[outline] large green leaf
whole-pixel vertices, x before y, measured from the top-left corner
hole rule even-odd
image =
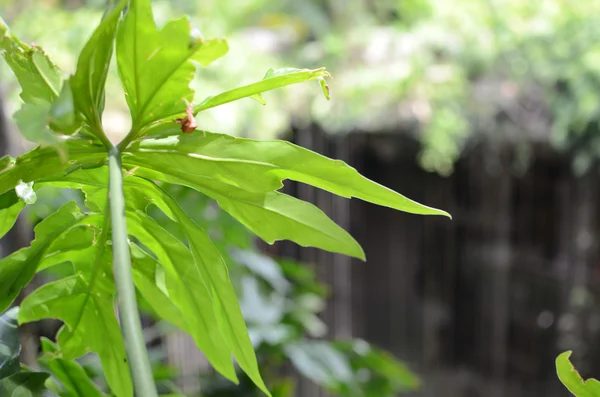
[[[129,176],[125,178],[125,192],[128,202],[134,203],[137,208],[154,204],[160,207],[167,215],[171,215],[185,231],[193,257],[195,266],[203,282],[207,287],[212,299],[212,303],[220,329],[240,366],[262,391],[270,395],[261,377],[253,347],[241,312],[235,292],[230,282],[226,265],[218,250],[214,246],[207,234],[191,220],[178,204],[161,189],[153,183],[137,177]]]
[[[566,351],[559,355],[556,360],[556,369],[559,378],[565,387],[574,395],[578,397],[600,397],[600,382],[597,380],[592,378],[584,381],[569,360],[572,353],[571,351]]]
[[[41,364],[51,371],[52,373],[63,386],[65,390],[60,397],[99,397],[106,396],[96,386],[79,363],[73,360],[68,360],[64,358],[56,345],[46,338],[42,338],[41,343],[44,354],[40,359]]]
[[[59,332],[58,341],[65,359],[73,359],[89,351],[97,353],[102,363],[103,369],[109,385],[114,394],[119,397],[129,397],[133,395],[133,389],[126,357],[126,353],[117,319],[114,313],[112,295],[100,292],[88,295],[89,285],[80,273],[45,285],[35,291],[23,301],[19,315],[19,321],[23,323],[35,321],[46,318],[57,318],[65,322],[66,326]],[[80,309],[83,305],[84,310],[80,317]]]
[[[19,338],[17,317],[19,308],[15,307],[0,315],[0,379],[7,377],[20,371],[19,358],[21,350],[21,346]]]
[[[306,69],[284,68],[282,69],[269,69],[264,77],[261,81],[224,92],[217,95],[208,97],[202,101],[199,105],[194,108],[195,113],[227,103],[248,97],[257,99],[261,102],[262,97],[255,97],[261,93],[286,86],[303,82],[310,80],[320,79],[331,76],[324,68],[322,68],[312,70]]]
[[[12,227],[16,221],[20,212],[25,206],[25,202],[20,200],[15,191],[16,190],[12,190],[0,195],[0,238],[2,238]]]
[[[56,66],[52,63],[48,57],[40,48],[35,46],[31,47],[23,43],[17,38],[11,34],[5,22],[0,17],[0,48],[7,63],[11,68],[16,76],[22,89],[21,97],[26,104],[35,104],[52,103],[59,94],[61,85],[61,77],[60,72]]]
[[[105,84],[112,55],[117,25],[123,8],[127,4],[127,0],[121,0],[103,19],[86,44],[79,56],[76,73],[70,80],[71,87],[76,109],[83,114],[91,128],[98,134],[98,129],[101,129],[101,117],[104,107],[104,96]]]
[[[279,240],[289,240],[305,247],[314,247],[359,258],[365,260],[364,252],[356,240],[329,218],[319,209],[311,204],[278,192],[256,193],[246,191],[216,180],[208,180],[187,175],[181,174],[184,179],[177,178],[146,169],[136,169],[132,173],[146,178],[184,185],[194,188],[218,201],[221,208],[229,213],[270,245]]]
[[[427,215],[450,215],[443,211],[422,205],[360,175],[356,170],[340,160],[333,160],[288,142],[276,140],[265,141],[237,138],[228,135],[199,132],[160,139],[149,139],[138,142],[131,147],[132,152],[124,155],[123,163],[146,167],[182,178],[182,173],[189,172],[197,175],[212,171],[204,166],[204,162],[211,161],[218,163],[226,162],[230,173],[243,173],[247,165],[259,163],[270,165],[270,168],[264,167],[264,172],[255,174],[252,180],[243,185],[236,179],[232,179],[232,183],[244,188],[255,182],[255,191],[261,187],[270,187],[272,191],[282,186],[282,180],[288,179],[309,184],[347,198],[354,197],[380,205],[411,213]],[[214,175],[206,173],[204,177],[217,179]],[[155,167],[155,162],[160,161],[160,167]],[[170,165],[166,163],[167,159],[171,160]],[[188,161],[184,161],[187,153]],[[190,167],[195,162],[195,168]],[[228,182],[219,176],[220,180]]]
[[[132,131],[138,131],[152,122],[184,113],[188,102],[193,101],[193,92],[189,85],[195,73],[195,66],[189,61],[193,61],[205,66],[225,54],[228,50],[227,42],[221,39],[206,40],[190,37],[190,22],[185,18],[169,22],[160,30],[156,28],[149,0],[131,0],[127,13],[119,28],[117,42],[117,59],[120,76],[123,84],[132,118]]]
[[[194,265],[194,260],[189,250],[178,240],[171,235],[152,219],[140,211],[134,212],[128,210],[128,230],[156,255],[165,271],[167,289],[170,297],[184,315],[196,344],[204,353],[215,369],[232,381],[237,382],[236,376],[231,357],[231,353],[218,327],[210,295],[199,272]]]
[[[70,202],[51,215],[46,218],[35,227],[35,240],[33,240],[30,247],[24,248],[0,260],[0,294],[0,311],[5,310],[16,297],[24,286],[26,286],[33,277],[41,260],[44,256],[47,249],[56,238],[71,228],[77,225],[84,216],[79,210],[75,202]]]

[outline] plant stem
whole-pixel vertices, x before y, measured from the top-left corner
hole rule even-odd
[[[158,396],[142,331],[136,299],[135,288],[132,275],[131,263],[125,212],[125,201],[123,187],[123,181],[121,161],[121,154],[115,146],[109,150],[109,194],[112,229],[113,262],[115,281],[118,299],[119,316],[136,396],[141,397],[154,397]]]

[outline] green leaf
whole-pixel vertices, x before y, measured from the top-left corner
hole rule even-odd
[[[24,104],[14,115],[15,120],[23,136],[29,141],[49,145],[58,145],[61,141],[58,136],[52,132],[48,126],[50,117],[49,114],[51,105],[47,103],[42,104]]]
[[[15,159],[7,156],[0,159],[0,195],[14,188],[21,182],[30,182],[46,177],[63,175],[80,168],[99,166],[105,162],[107,157],[106,149],[88,140],[68,138],[64,143],[69,155],[68,161],[62,158],[55,149],[48,147],[44,148],[38,147],[20,156]]]
[[[50,376],[48,373],[36,372],[21,372],[0,380],[0,396],[25,397],[55,397],[55,394],[50,391],[46,388],[45,383]]]
[[[243,98],[250,97],[257,99],[256,95],[278,88],[307,81],[330,76],[328,72],[323,68],[315,69],[311,70],[307,69],[284,68],[282,69],[269,69],[264,77],[261,81],[227,91],[214,96],[207,97],[199,105],[194,108],[194,114],[220,105],[238,100]]]
[[[11,190],[0,195],[0,238],[2,238],[12,227],[15,223],[20,213],[25,206],[25,202],[19,200],[15,190]]]
[[[44,256],[47,249],[53,241],[63,233],[76,225],[84,216],[79,210],[75,202],[70,202],[51,215],[46,218],[35,227],[35,240],[33,240],[30,247],[19,250],[12,254],[0,260],[0,279],[3,281],[0,284],[0,311],[5,310],[16,297],[24,286],[30,282],[34,275],[40,262]]]
[[[578,397],[596,397],[600,396],[600,382],[597,380],[592,378],[584,381],[571,363],[569,359],[572,353],[571,351],[566,351],[559,355],[556,360],[556,368],[559,379],[568,390],[574,395]]]
[[[230,351],[218,327],[214,326],[218,323],[213,308],[210,295],[199,272],[195,267],[193,258],[189,250],[179,241],[167,232],[151,218],[140,212],[127,212],[129,233],[136,237],[156,255],[165,271],[167,289],[170,297],[184,315],[196,344],[203,352],[216,370],[232,381],[237,382],[237,377],[232,363]]]
[[[184,113],[188,102],[193,101],[193,92],[189,85],[195,74],[195,66],[190,62],[193,61],[205,66],[222,56],[228,51],[227,41],[220,39],[204,40],[200,38],[192,38],[190,34],[190,22],[185,18],[168,22],[160,31],[156,28],[149,0],[132,0],[126,15],[119,27],[117,42],[117,59],[120,76],[124,87],[128,104],[132,118],[132,131],[138,131],[152,122]]]
[[[276,140],[265,141],[237,138],[226,135],[203,132],[181,135],[160,139],[150,139],[137,142],[131,149],[134,153],[124,155],[123,162],[153,169],[181,178],[185,172],[227,182],[222,175],[213,175],[204,164],[209,161],[221,164],[226,164],[230,183],[249,190],[247,186],[254,184],[253,192],[261,188],[275,190],[281,187],[284,178],[308,184],[347,198],[355,197],[376,204],[411,213],[427,215],[450,215],[444,211],[422,205],[360,175],[356,170],[340,160],[333,160],[288,142]],[[244,175],[246,166],[261,163],[262,168],[255,168],[256,175],[245,184],[234,176]],[[168,157],[173,162],[169,165],[164,163]],[[173,157],[175,152],[179,158],[179,162]]]
[[[192,174],[186,174],[184,169],[178,169],[176,178],[171,176],[145,169],[138,169],[132,170],[132,174],[151,179],[189,186],[217,200],[221,208],[230,214],[265,241],[270,244],[280,240],[289,240],[305,247],[314,247],[355,257],[365,260],[364,251],[352,236],[330,219],[319,209],[311,204],[278,192],[258,193],[249,192],[221,182],[205,178],[197,178]]]
[[[229,280],[227,267],[222,257],[206,233],[194,223],[172,198],[154,184],[136,177],[126,177],[125,182],[125,187],[132,194],[137,195],[138,200],[145,200],[161,207],[168,206],[167,214],[172,213],[177,221],[185,230],[196,268],[210,293],[214,310],[220,328],[239,365],[253,381],[265,394],[270,395],[261,377],[253,347],[239,305],[234,289]]]
[[[57,318],[65,322],[66,326],[61,331],[58,336],[59,345],[65,359],[73,359],[91,350],[98,354],[109,385],[114,394],[120,397],[128,397],[133,395],[133,389],[123,341],[118,323],[113,308],[112,296],[101,292],[90,294],[88,299],[89,285],[80,273],[45,285],[36,290],[23,301],[19,315],[20,323],[31,322],[46,318]],[[80,319],[79,314],[83,305],[84,310]]]
[[[5,22],[0,17],[0,48],[7,63],[11,68],[16,76],[22,89],[21,96],[22,100],[27,104],[51,104],[60,92],[61,80],[60,70],[53,64],[41,48],[35,46],[31,47],[23,43],[17,38],[11,34]]]
[[[19,359],[21,350],[21,346],[19,338],[18,325],[17,319],[19,308],[17,307],[13,307],[6,312],[0,315],[0,379],[2,379],[19,372],[20,368]]]
[[[71,89],[75,104],[77,110],[83,114],[87,122],[97,135],[101,126],[101,116],[104,109],[105,93],[105,85],[112,55],[117,25],[122,11],[127,2],[126,0],[121,0],[103,19],[94,32],[79,55],[76,73],[70,80]]]
[[[44,354],[40,359],[41,364],[49,370],[61,383],[66,390],[64,393],[61,393],[62,397],[101,397],[106,395],[100,392],[94,383],[87,374],[80,364],[73,360],[68,360],[62,357],[61,353],[56,345],[46,338],[42,338],[41,343]]]
[[[67,135],[72,135],[78,131],[81,127],[82,121],[79,114],[75,110],[73,95],[71,84],[64,84],[58,98],[53,102],[49,111],[49,127],[56,132]]]
[[[305,376],[320,385],[330,388],[336,388],[340,383],[353,384],[356,382],[348,360],[328,342],[299,341],[294,343],[288,344],[284,347],[284,352],[298,371]]]
[[[176,306],[156,283],[156,269],[159,264],[156,260],[146,253],[135,244],[131,244],[131,256],[134,282],[141,295],[158,315],[161,318],[175,325],[184,331],[191,334],[192,332],[185,318],[177,306]]]
[[[323,77],[319,77],[318,80],[323,93],[323,94],[327,100],[330,100],[331,96],[330,95],[330,91],[329,87],[327,83]]]

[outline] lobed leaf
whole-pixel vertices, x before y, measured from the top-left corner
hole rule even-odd
[[[132,131],[138,131],[152,122],[184,113],[188,102],[193,101],[193,92],[189,85],[194,76],[195,68],[191,60],[205,66],[224,55],[228,50],[227,42],[222,39],[205,40],[201,38],[192,38],[190,34],[190,22],[185,18],[168,22],[161,30],[157,30],[149,0],[132,0],[126,15],[118,30],[117,47],[117,60],[119,72],[132,118]]]
[[[127,211],[129,232],[136,237],[156,255],[165,271],[167,289],[170,297],[179,308],[188,322],[192,337],[216,370],[232,381],[237,382],[237,377],[234,370],[230,352],[219,328],[214,326],[218,323],[214,312],[211,297],[198,270],[193,265],[194,261],[190,252],[181,242],[171,235],[152,219],[139,211],[135,212]]]
[[[329,218],[318,208],[311,204],[279,192],[256,193],[247,191],[216,180],[193,178],[183,172],[182,179],[146,169],[138,168],[133,170],[132,174],[155,180],[188,186],[197,190],[216,200],[221,208],[226,211],[261,238],[270,244],[280,240],[289,240],[305,247],[314,247],[333,252],[340,253],[365,260],[364,251],[352,236]]]
[[[0,50],[3,54],[5,60],[17,78],[22,89],[21,96],[22,100],[27,104],[49,104],[53,102],[59,94],[61,85],[61,73],[57,67],[39,47],[26,45],[13,35],[4,21],[0,17]]]
[[[126,196],[130,197],[129,202],[137,202],[136,208],[152,203],[156,205],[178,222],[185,231],[194,261],[194,265],[207,288],[212,299],[212,303],[219,327],[236,359],[240,366],[259,388],[268,395],[270,395],[261,377],[253,347],[239,305],[237,297],[229,279],[227,267],[222,257],[206,233],[191,219],[187,215],[172,198],[152,182],[128,175],[125,179]]]
[[[92,351],[98,354],[109,385],[115,395],[121,397],[133,396],[133,389],[124,346],[119,326],[113,309],[112,296],[99,293],[91,294],[87,300],[89,287],[88,283],[80,273],[76,275],[46,284],[35,291],[22,302],[19,318],[20,323],[31,322],[46,318],[56,318],[64,321],[66,325],[59,331],[58,341],[65,359],[72,359],[84,354],[88,351]],[[79,309],[83,304],[85,309],[79,319]]]
[[[596,397],[600,396],[600,383],[598,380],[594,379],[583,380],[572,364],[569,359],[572,353],[571,351],[566,351],[559,355],[556,360],[556,369],[559,379],[568,390],[574,395],[578,397]]]
[[[179,177],[187,171],[196,175],[204,173],[204,178],[213,178],[228,182],[220,175],[208,174],[204,162],[227,162],[229,171],[233,174],[237,172],[241,174],[248,165],[260,162],[264,171],[259,174],[256,168],[254,178],[245,184],[232,177],[230,184],[245,188],[254,182],[254,192],[261,188],[275,190],[281,187],[284,178],[308,184],[347,198],[355,197],[376,204],[415,214],[449,216],[447,212],[422,205],[360,175],[356,170],[340,160],[333,160],[288,142],[276,140],[265,141],[237,138],[227,135],[204,132],[192,133],[160,139],[149,139],[140,141],[131,146],[131,152],[124,154],[124,163],[142,166]],[[174,161],[173,152],[178,154],[180,161]],[[164,164],[167,158],[172,160],[171,164]],[[160,168],[154,166],[154,161],[160,164]],[[195,163],[195,169],[190,167]]]

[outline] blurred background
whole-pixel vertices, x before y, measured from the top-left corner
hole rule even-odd
[[[265,376],[277,397],[367,396],[568,396],[554,373],[554,359],[560,351],[574,350],[574,362],[584,376],[600,376],[600,258],[599,253],[600,65],[600,2],[553,0],[245,0],[175,0],[154,2],[157,23],[186,14],[205,37],[224,36],[230,41],[230,53],[199,73],[194,83],[198,104],[204,97],[262,78],[268,67],[327,67],[335,79],[329,81],[332,101],[321,98],[317,81],[265,94],[266,107],[252,100],[226,105],[198,115],[200,129],[262,139],[283,138],[351,164],[366,176],[416,200],[451,212],[455,220],[408,215],[354,200],[345,200],[303,185],[286,183],[285,191],[316,204],[356,237],[366,250],[367,263],[287,243],[270,246],[255,240],[245,229],[196,192],[180,189],[171,192],[211,235],[227,259]],[[40,44],[66,73],[73,73],[77,54],[102,15],[103,0],[0,0],[0,15],[24,42]],[[190,340],[167,325],[154,322],[148,310],[146,335],[153,348],[155,371],[164,390],[204,396],[259,396],[246,379],[237,389],[213,374]],[[15,231],[2,240],[0,255],[29,243],[32,226],[66,200],[82,200],[75,191],[51,190],[40,196]],[[0,154],[21,154],[29,144],[20,141],[10,115],[19,108],[17,83],[4,63],[0,68],[2,115]],[[128,112],[114,67],[108,83],[105,124],[115,141],[129,130]],[[35,357],[37,336],[53,334],[57,325],[50,322],[23,329],[26,356]],[[87,360],[88,370],[98,371],[97,362]],[[177,236],[178,226],[163,222]]]

